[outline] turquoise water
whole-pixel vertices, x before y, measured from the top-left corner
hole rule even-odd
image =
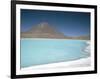
[[[37,65],[39,65],[53,63],[68,61],[79,59],[85,57],[89,57],[83,52],[85,51],[82,51],[86,45],[86,41],[82,40],[61,40],[57,39],[59,40],[55,39],[48,40],[44,39],[46,40],[41,39],[43,40],[29,39],[22,39],[21,42],[21,68],[26,67]]]

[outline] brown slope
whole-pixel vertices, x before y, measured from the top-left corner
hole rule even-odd
[[[22,38],[56,38],[63,39],[67,37],[62,33],[58,31],[47,23],[44,22],[39,24],[35,27],[32,27],[32,29],[26,32],[22,32],[21,35]]]

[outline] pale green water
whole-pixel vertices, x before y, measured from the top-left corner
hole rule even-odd
[[[47,39],[43,40],[29,39],[27,39],[23,40],[25,39],[21,40],[21,68],[26,67],[37,65],[39,65],[53,63],[68,61],[74,60],[86,57],[88,57],[88,55],[83,52],[85,51],[82,51],[86,45],[86,41],[84,40],[58,40],[60,39],[56,40],[58,39],[46,40]]]

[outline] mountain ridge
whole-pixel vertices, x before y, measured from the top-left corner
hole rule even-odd
[[[50,38],[54,39],[52,38],[59,39],[78,39],[89,40],[90,38],[90,36],[86,35],[88,36],[77,36],[79,37],[75,36],[77,37],[66,36],[62,33],[52,26],[51,26],[47,23],[45,22],[43,22],[33,27],[29,30],[25,32],[21,32],[21,38]]]

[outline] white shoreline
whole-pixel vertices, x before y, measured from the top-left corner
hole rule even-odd
[[[86,67],[91,66],[91,58],[89,57],[87,58],[82,58],[77,60],[64,62],[55,63],[42,65],[36,66],[27,67],[20,69],[23,70],[30,70],[43,69],[49,69],[47,68],[51,69],[55,68],[53,69],[58,68],[71,68],[82,67]]]
[[[91,55],[90,51],[91,49],[90,45],[91,47],[90,42],[91,41],[87,41],[86,43],[87,45],[84,49],[83,51],[90,56]]]

